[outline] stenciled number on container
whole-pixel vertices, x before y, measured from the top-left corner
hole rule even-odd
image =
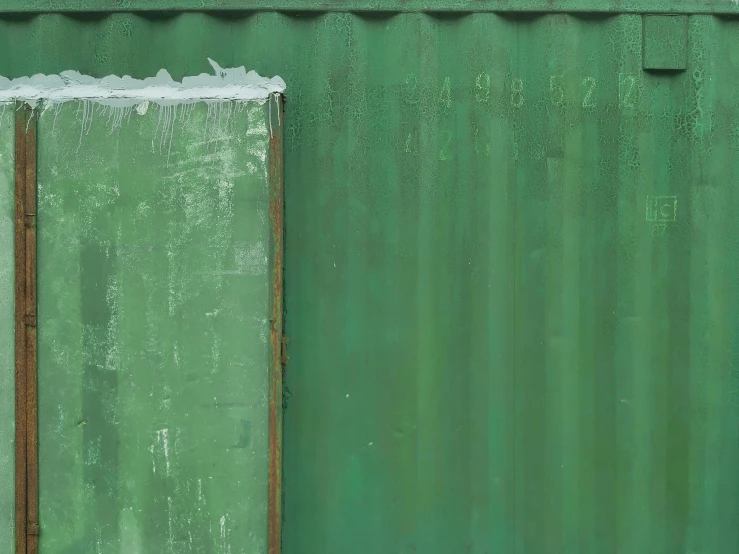
[[[445,77],[443,83],[440,95],[440,101],[442,108],[445,114],[450,108],[451,106],[451,92],[450,77]]]
[[[448,129],[442,132],[443,139],[443,143],[441,149],[439,153],[439,159],[442,161],[447,161],[451,159],[451,153],[449,148],[451,144],[452,140],[452,131]]]
[[[619,73],[618,86],[618,104],[620,108],[635,108],[638,99],[641,82],[638,75]],[[488,104],[492,95],[490,74],[482,72],[476,75],[474,84],[475,88],[475,102]],[[564,74],[550,74],[549,79],[549,94],[552,105],[561,106],[565,104]],[[596,103],[595,93],[597,85],[596,77],[586,75],[581,82],[584,94],[581,106],[585,108],[596,108]],[[510,105],[515,108],[520,108],[525,105],[524,82],[522,78],[513,78],[511,82]],[[414,105],[419,103],[418,90],[418,77],[411,73],[405,78],[405,104]],[[443,79],[439,95],[439,103],[443,114],[448,114],[452,104],[451,91],[451,78],[448,76]]]
[[[564,91],[562,87],[562,83],[563,75],[550,75],[549,88],[552,104],[556,106],[561,106],[564,101]]]
[[[582,108],[590,108],[595,107],[595,103],[592,99],[596,84],[595,77],[589,76],[582,80],[583,85],[586,89],[585,96],[582,103]]]
[[[637,79],[634,75],[619,73],[619,106],[623,108],[631,108],[635,107],[635,103],[637,92],[638,92]]]
[[[404,151],[408,154],[412,153],[416,153],[417,149],[417,132],[412,132],[407,134],[408,135],[405,141]]]
[[[416,97],[416,91],[418,83],[418,80],[415,74],[409,74],[405,80],[406,88],[405,102],[410,105],[414,105],[418,103],[418,99]]]
[[[490,87],[491,83],[490,79],[490,75],[486,73],[481,73],[476,76],[475,82],[475,97],[477,102],[482,103],[488,103],[490,96]]]
[[[480,137],[480,128],[476,128],[474,136],[474,151],[477,155],[488,156],[491,150],[491,144],[487,141],[483,141]]]
[[[647,195],[646,200],[646,222],[653,222],[652,233],[653,236],[663,236],[667,234],[667,227],[669,223],[676,221],[677,215],[677,196],[657,195]]]
[[[520,108],[524,103],[524,97],[523,93],[524,89],[524,85],[521,78],[513,78],[511,86],[511,96],[510,100],[511,104],[514,108]]]
[[[659,224],[654,224],[652,230],[652,236],[657,237],[661,236],[665,236],[667,233],[667,224],[663,223],[657,223]]]

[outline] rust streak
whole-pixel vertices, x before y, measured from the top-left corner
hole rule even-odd
[[[272,242],[271,317],[270,342],[272,351],[270,385],[269,420],[269,491],[268,514],[268,554],[280,554],[281,546],[282,459],[282,420],[283,304],[283,244],[284,220],[282,157],[283,150],[282,139],[282,128],[279,115],[282,111],[282,97],[273,95],[268,103],[268,110],[277,109],[277,115],[271,118],[279,124],[273,129],[269,143],[270,163],[269,167],[270,181],[270,217],[272,228]]]
[[[33,109],[24,104],[18,104],[16,108],[15,131],[15,343],[15,442],[15,488],[16,554],[36,554],[38,550],[38,455],[37,382],[36,281],[36,122]]]
[[[26,173],[26,120],[27,114],[25,106],[17,104],[15,123],[15,296],[15,538],[15,554],[27,554],[27,517],[26,442],[27,438],[26,379],[26,335],[25,331],[26,301],[26,233],[25,229]]]
[[[36,171],[37,139],[36,126],[37,120],[35,111],[28,108],[28,121],[25,129],[26,161],[25,170],[26,174],[25,191],[26,196],[24,221],[26,246],[25,291],[26,296],[24,326],[26,335],[26,464],[27,550],[28,554],[38,554],[39,516],[38,464],[38,412],[37,389],[37,335],[36,320],[37,304],[36,215],[37,202],[36,181]]]

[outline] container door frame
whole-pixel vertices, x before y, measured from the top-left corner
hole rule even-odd
[[[40,528],[39,505],[37,316],[37,250],[36,246],[37,172],[37,110],[20,100],[15,106],[15,318],[15,554],[38,554]],[[284,319],[284,200],[283,177],[283,96],[273,93],[268,99],[271,127],[269,145],[270,251],[272,262],[270,274],[270,324],[269,397],[269,464],[267,554],[281,554],[282,492],[282,431],[284,351],[283,323]]]

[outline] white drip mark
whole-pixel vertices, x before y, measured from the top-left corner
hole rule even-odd
[[[162,116],[162,112],[164,108],[163,106],[159,106],[159,111],[157,123],[154,131],[154,135],[152,138],[152,153],[155,151],[154,140],[158,133],[159,128],[161,123]]]
[[[161,132],[159,136],[159,152],[161,155],[163,146],[165,134],[166,134],[170,112],[170,106],[163,106],[160,111],[160,116],[162,116],[162,128]]]
[[[131,112],[133,111],[133,107],[115,106],[107,106],[103,108],[108,110],[108,119],[107,123],[110,127],[109,135],[122,126],[123,120],[130,117]]]
[[[55,131],[55,127],[57,119],[58,116],[61,110],[62,106],[61,104],[54,104],[54,118],[52,128],[52,136],[54,135]]]
[[[268,105],[269,120],[270,138],[272,137],[272,128],[271,111],[271,107],[270,109]]]
[[[227,544],[226,516],[222,516],[220,519],[220,535],[222,546],[222,552],[226,553],[230,551],[230,545]]]
[[[168,533],[169,537],[168,539],[168,543],[170,547],[170,552],[172,551],[174,540],[173,536],[172,519],[172,499],[168,495],[167,499],[168,509]]]
[[[212,109],[212,103],[210,102],[206,102],[207,111],[206,116],[205,122],[203,126],[203,140],[207,145],[207,132],[208,124],[210,120],[210,117]]]
[[[223,105],[222,103],[218,103],[218,119],[217,134],[217,138],[221,138],[220,137],[222,133],[221,120],[223,113]]]
[[[78,153],[81,146],[83,137],[88,134],[92,124],[92,120],[94,115],[94,106],[90,100],[82,100],[82,119],[81,123],[79,140],[77,150]]]
[[[157,442],[162,445],[164,454],[165,462],[166,474],[169,475],[170,469],[169,450],[168,431],[167,427],[156,431]]]
[[[156,463],[155,458],[154,445],[150,446],[149,451],[151,455],[152,464],[153,470],[153,474],[156,474]]]
[[[227,105],[228,109],[226,117],[225,128],[225,133],[229,133],[229,125],[231,121],[232,109],[233,108],[232,103],[229,102]]]

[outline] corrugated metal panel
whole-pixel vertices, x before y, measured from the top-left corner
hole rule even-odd
[[[231,11],[262,11],[324,12],[337,11],[370,12],[522,12],[552,13],[559,12],[610,13],[698,13],[739,14],[739,6],[731,0],[504,0],[404,0],[400,3],[396,0],[173,0],[5,0],[0,12],[32,13],[47,12],[120,12],[195,11],[208,10]]]
[[[737,250],[739,115],[734,86],[739,76],[738,21],[707,16],[690,17],[686,72],[643,72],[642,16],[378,15],[258,13],[231,18],[191,14],[146,18],[129,14],[75,18],[53,15],[5,20],[0,25],[0,73],[9,76],[74,68],[91,74],[127,73],[141,78],[165,66],[176,76],[209,70],[205,57],[283,76],[288,84],[285,141],[287,389],[284,447],[285,499],[284,551],[289,554],[449,553],[696,552],[735,554],[739,549],[739,377],[738,360],[739,257]]]
[[[14,131],[12,107],[0,105],[0,547],[13,544],[14,522],[14,489],[15,483],[14,454],[14,400],[15,396],[14,333],[14,200],[15,196],[14,179]]]

